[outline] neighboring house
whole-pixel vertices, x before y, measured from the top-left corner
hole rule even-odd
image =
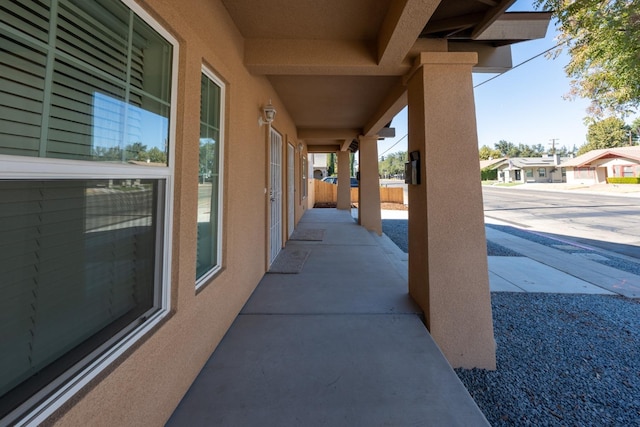
[[[327,169],[327,154],[323,153],[313,153],[309,154],[310,162],[313,166],[313,179],[321,179],[328,176]]]
[[[381,234],[377,141],[396,114],[408,106],[409,147],[421,180],[410,187],[408,294],[421,306],[426,327],[453,367],[496,368],[478,159],[472,72],[503,72],[512,67],[510,44],[545,37],[551,13],[503,13],[513,1],[336,0],[332,1],[192,0],[188,1],[136,0],[3,0],[0,4],[0,288],[0,425],[164,425],[286,242],[312,200],[307,153],[337,153],[338,163],[338,208],[350,210],[349,153],[359,153],[359,225]],[[154,162],[127,162],[127,152],[144,153]]]
[[[492,166],[500,164],[503,162],[504,158],[500,158],[494,159],[491,158],[487,160],[480,160],[480,164],[481,178],[484,181],[493,181],[497,180],[498,176],[498,171]]]
[[[570,183],[587,185],[607,183],[607,177],[640,177],[640,146],[623,147],[593,150],[568,161],[562,164],[567,170],[567,182]]]
[[[566,181],[565,172],[562,162],[567,159],[556,156],[536,157],[528,157],[506,158],[500,159],[491,163],[485,163],[485,168],[493,169],[497,171],[497,178],[499,182],[510,183],[558,183]]]

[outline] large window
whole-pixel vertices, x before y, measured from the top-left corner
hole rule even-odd
[[[591,167],[576,167],[574,170],[574,174],[575,178],[582,179],[591,179],[595,177],[595,168]]]
[[[170,206],[171,199],[170,134],[176,41],[157,26],[136,5],[115,0],[57,0],[43,1],[5,0],[0,3],[0,344],[0,424],[28,416],[32,409],[42,404],[41,417],[56,409],[75,389],[90,380],[109,361],[160,320],[168,310],[168,277]],[[83,371],[91,365],[91,374]]]
[[[222,165],[222,108],[224,97],[223,84],[208,70],[204,69],[201,78],[201,108],[200,119],[199,164],[197,239],[196,282],[198,287],[210,277],[221,268],[221,261],[222,177],[221,173]]]

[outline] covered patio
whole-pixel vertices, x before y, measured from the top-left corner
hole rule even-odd
[[[406,292],[406,264],[398,263],[393,248],[385,239],[357,225],[348,211],[332,209],[311,209],[305,213],[297,227],[315,240],[290,240],[280,256],[302,252],[308,253],[298,274],[267,273],[169,420],[167,426],[271,426],[300,425],[309,426],[332,425],[425,425],[472,426],[489,425],[429,334],[423,322],[422,312]]]
[[[12,202],[1,260],[4,274],[8,343],[0,384],[0,424],[46,425],[163,425],[172,414],[171,424],[284,425],[342,424],[475,425],[486,423],[450,367],[496,369],[480,181],[472,72],[504,72],[512,67],[510,44],[544,37],[551,13],[507,12],[515,0],[198,0],[175,2],[162,0],[32,1],[9,0],[0,4],[0,35],[7,47],[0,81],[5,95],[0,115],[5,131],[0,140],[1,200]],[[394,134],[390,121],[406,106],[408,111],[408,149],[412,163],[409,189],[408,268],[397,270],[380,244],[381,226],[377,142]],[[338,160],[337,210],[315,211],[309,157],[312,153],[335,153]],[[358,153],[358,219],[350,218],[350,153]],[[275,273],[280,257],[295,252],[284,271],[301,262],[299,273]],[[113,202],[95,203],[101,193],[127,196],[117,212]],[[133,202],[131,187],[146,191],[144,211]],[[318,240],[295,236],[308,228]],[[92,229],[93,214],[106,217]]]

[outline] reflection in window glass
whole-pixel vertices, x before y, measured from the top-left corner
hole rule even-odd
[[[156,163],[166,164],[170,106],[172,45],[119,1],[109,0],[85,1],[53,1],[57,6],[57,25],[51,26],[55,45],[31,43],[31,34],[42,27],[32,15],[43,12],[38,5],[13,7],[11,14],[5,13],[10,25],[20,31],[9,33],[0,32],[0,44],[3,48],[3,62],[10,64],[0,75],[0,85],[4,93],[0,100],[0,154],[97,161]],[[50,78],[52,84],[44,84]]]
[[[174,48],[178,43],[156,23],[156,32],[120,0],[1,0],[0,5],[0,141],[0,305],[0,425],[10,425],[29,412],[40,413],[45,398],[56,396],[45,404],[48,409],[58,407],[74,393],[78,383],[95,377],[108,363],[134,343],[130,340],[164,315],[168,308],[165,256],[170,259],[170,248],[164,227],[170,220],[166,196],[173,171],[166,167],[144,167],[149,164],[167,166]],[[102,161],[98,172],[79,161]],[[64,161],[31,161],[32,157],[64,159]]]
[[[204,72],[201,78],[201,110],[199,152],[197,242],[196,280],[202,279],[206,276],[219,270],[221,262],[220,234],[221,220],[221,131],[220,127],[221,113],[222,85],[214,81],[214,77]]]

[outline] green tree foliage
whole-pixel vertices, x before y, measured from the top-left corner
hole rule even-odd
[[[624,121],[618,118],[612,117],[595,122],[589,126],[587,136],[587,143],[580,147],[577,154],[580,155],[595,149],[613,148],[628,145],[628,133]]]
[[[336,172],[336,157],[335,153],[330,153],[327,157],[327,172],[328,176],[333,176]]]
[[[200,140],[199,157],[199,174],[201,182],[210,181],[214,172],[216,159],[215,158],[216,151],[215,148],[215,143],[214,139],[204,138]],[[152,152],[155,149],[151,149],[149,153],[150,162],[152,156],[156,156],[160,153]],[[166,160],[166,154],[165,156],[165,162]]]
[[[566,157],[570,155],[570,154],[574,154],[577,152],[577,148],[574,146],[571,151],[566,147],[565,146],[561,146],[560,148],[556,147],[556,154],[557,154],[561,157]]]
[[[539,144],[532,146],[520,143],[517,146],[513,143],[502,140],[495,144],[495,150],[492,152],[496,152],[499,154],[491,156],[494,158],[505,157],[541,157],[545,153],[545,149],[543,145]],[[481,158],[482,160],[482,153]]]
[[[136,142],[125,147],[126,156],[126,160],[146,161],[147,159],[146,151],[148,147],[140,142]]]
[[[101,161],[126,162],[133,160],[146,162],[147,161],[157,163],[167,163],[167,153],[157,147],[153,147],[147,151],[147,146],[140,142],[136,142],[128,145],[123,149],[119,147],[97,147],[93,149],[93,157]],[[201,143],[201,153],[203,149],[203,145]]]
[[[351,153],[349,154],[350,158],[350,175],[351,177],[355,177],[356,176],[355,163],[355,153]]]
[[[379,175],[382,177],[391,177],[395,175],[403,175],[404,173],[405,164],[408,160],[408,155],[407,151],[401,151],[383,156],[379,162]]]
[[[483,146],[479,148],[479,156],[480,160],[484,160],[495,159],[502,157],[502,155],[500,151],[496,149],[492,149],[489,147],[485,145],[483,145]]]
[[[536,0],[536,6],[553,11],[559,22],[561,50],[566,48],[571,58],[565,69],[568,76],[573,79],[570,97],[580,96],[592,101],[587,113],[596,118],[601,118],[607,113],[614,115],[624,115],[637,109],[640,103],[640,34],[640,2],[636,0]]]
[[[499,142],[494,145],[495,149],[499,151],[500,152],[502,157],[517,157],[516,148],[514,144],[510,142],[508,142],[504,140],[500,140]]]
[[[149,161],[153,163],[162,163],[166,164],[167,162],[167,156],[165,152],[161,150],[157,147],[154,147],[147,151],[146,156]]]
[[[634,120],[630,126],[630,129],[632,136],[633,145],[639,145],[640,143],[640,117],[639,117]]]

